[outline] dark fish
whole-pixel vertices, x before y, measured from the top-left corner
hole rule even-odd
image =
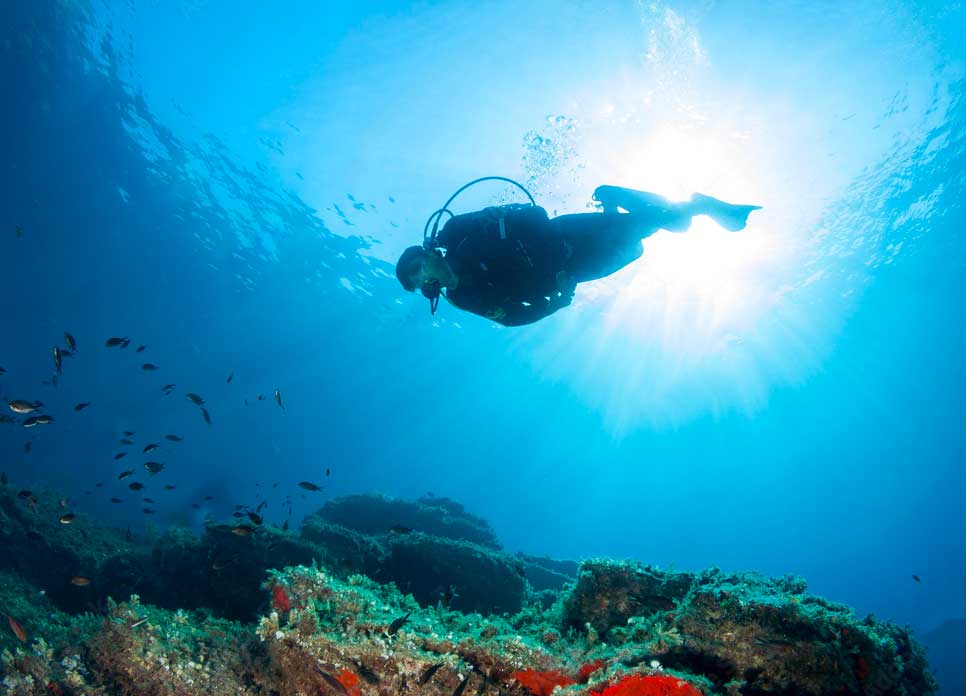
[[[260,401],[265,399],[264,395],[260,394],[258,395],[257,396],[257,400],[259,400]]]
[[[231,528],[232,533],[238,536],[246,537],[251,535],[256,529],[250,525],[246,524],[239,524]]]
[[[303,481],[298,483],[299,487],[309,491],[317,492],[322,490],[321,487],[311,482]]]
[[[209,495],[205,495],[203,498],[203,501],[210,501],[214,499],[214,496]]]
[[[24,444],[24,452],[25,454],[29,454],[31,452],[32,448],[32,443],[33,442],[29,441]]]
[[[140,345],[136,348],[136,352],[139,353],[143,352],[146,348],[146,345]]]
[[[226,380],[226,383],[231,383],[231,382],[233,378],[233,373],[234,372],[230,373]]]
[[[123,502],[123,500],[119,498],[113,496],[110,500],[111,503],[118,504]]]
[[[36,420],[38,424],[46,425],[54,422],[54,419],[51,415],[43,414],[36,417]]]
[[[146,445],[143,449],[143,453],[147,454],[157,449],[158,449],[159,445],[154,443],[153,443]]]
[[[53,354],[56,373],[60,374],[62,370],[62,354],[60,348],[54,345],[53,350]]]
[[[283,531],[287,531],[289,528],[289,522],[287,519],[283,524],[282,529]]]
[[[80,587],[84,587],[89,586],[91,582],[90,578],[83,576],[73,576],[70,581],[73,585]]]
[[[145,485],[139,482],[131,482],[128,487],[132,490],[140,490],[144,489]]]
[[[127,452],[121,452],[114,455],[114,460],[119,460],[127,456]]]
[[[920,583],[921,583],[921,578],[917,575],[912,575],[912,579],[917,582]]]
[[[393,534],[408,534],[413,532],[413,529],[402,525],[392,525],[388,531]]]
[[[144,371],[156,371],[158,368],[158,366],[154,364],[150,363],[145,363],[140,367]]]
[[[123,445],[129,446],[135,444],[132,440],[125,438],[119,440],[119,443]]]
[[[39,419],[36,417],[29,417],[24,420],[22,424],[24,428],[34,427],[39,424]]]
[[[165,435],[165,439],[166,439],[173,442],[179,442],[183,440],[184,439],[179,436],[174,434],[169,434]]]
[[[154,514],[154,510],[153,510],[149,508],[143,508],[143,513],[146,514]]]
[[[132,470],[126,470],[121,472],[118,476],[118,480],[122,480],[133,475],[134,471]]]
[[[163,387],[162,386],[162,391],[166,394],[164,395],[169,395],[176,385],[174,384],[168,384]]]
[[[247,515],[253,524],[257,525],[261,525],[263,522],[263,518],[258,514],[254,512],[248,512]]]
[[[176,489],[176,486],[172,484],[168,484],[164,486],[164,490],[170,491]]]
[[[326,468],[325,472],[325,476],[328,477],[329,477],[331,473],[330,468]]]
[[[6,369],[1,366],[0,367],[0,375],[2,375],[6,373]]]
[[[68,332],[64,332],[64,337],[67,347],[70,352],[75,352],[77,348],[76,341],[72,334]]]
[[[206,408],[202,407],[200,407],[201,412],[206,423],[209,425],[212,423],[210,415]]]
[[[63,524],[71,524],[76,518],[76,514],[71,512],[67,513],[60,517],[60,522]]]
[[[391,636],[395,634],[407,621],[412,612],[410,611],[404,615],[392,621],[387,630],[387,633]]]
[[[136,434],[135,431],[129,431],[125,430],[122,434],[127,437],[132,437]]]
[[[279,389],[275,389],[274,396],[276,402],[280,408],[284,411],[285,409]]]
[[[192,503],[191,506],[194,509],[200,509],[200,504],[196,503]]]
[[[155,475],[164,469],[164,464],[156,462],[150,461],[144,463],[144,467],[151,475]]]
[[[231,558],[225,559],[215,559],[212,563],[212,570],[219,571],[223,570],[232,564],[237,560],[237,556]]]
[[[154,504],[155,501],[152,498],[148,497],[144,497],[143,500],[143,502],[150,504]]]
[[[353,663],[361,676],[369,683],[375,685],[380,683],[379,677],[362,662],[353,660]]]
[[[144,624],[148,621],[148,618],[143,618],[127,626],[131,629],[137,628],[138,627]]]
[[[18,492],[18,498],[23,499],[29,498],[32,496],[32,492],[28,490],[22,490]]]
[[[317,665],[316,665],[315,669],[325,681],[337,694],[341,694],[343,696],[348,696],[348,692],[343,684],[333,676],[324,671]]]
[[[461,681],[454,691],[452,696],[461,696],[467,687],[469,683],[471,674],[467,674],[467,677]]]
[[[20,623],[16,619],[9,615],[8,616],[8,625],[18,640],[23,643],[27,642],[28,637],[26,632]]]
[[[100,488],[101,488],[105,485],[104,484],[103,482],[99,482],[95,484],[95,487]]]
[[[40,406],[40,402],[30,402],[23,400],[12,400],[7,404],[11,411],[20,414],[28,414],[37,410]]]
[[[428,683],[432,678],[435,674],[445,663],[441,662],[432,665],[427,668],[423,673],[418,682],[420,686]]]
[[[204,404],[205,400],[200,396],[194,393],[186,393],[186,398],[193,403],[200,406]]]
[[[105,347],[115,347],[119,346],[122,348],[126,348],[130,342],[129,338],[125,337],[110,337],[105,343]]]
[[[74,406],[74,410],[79,412],[83,410],[89,406],[91,402],[80,402]]]
[[[256,508],[256,513],[261,512],[261,510],[267,506],[267,501],[262,501]]]

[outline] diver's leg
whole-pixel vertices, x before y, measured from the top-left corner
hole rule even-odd
[[[637,216],[617,213],[586,213],[559,216],[550,220],[550,228],[553,236],[562,242],[562,246],[566,251],[562,256],[557,270],[563,270],[577,282],[585,282],[605,277],[621,269],[639,258],[644,251],[640,240],[654,233],[656,229],[643,224]]]
[[[748,205],[733,205],[702,194],[694,194],[689,202],[673,203],[662,197],[652,193],[613,186],[600,186],[594,193],[594,199],[603,204],[605,212],[615,212],[621,208],[636,216],[644,216],[647,224],[674,232],[685,231],[690,227],[692,217],[701,214],[708,215],[724,228],[734,232],[743,229],[749,213],[761,207]]]

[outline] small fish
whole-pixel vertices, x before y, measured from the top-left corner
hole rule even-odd
[[[261,401],[265,399],[264,395],[260,394],[256,396],[257,400]]]
[[[9,615],[8,616],[8,625],[18,640],[23,643],[27,642],[28,637],[26,632],[20,623],[16,619]]]
[[[283,524],[282,529],[283,531],[287,531],[289,528],[289,522],[287,519]]]
[[[380,683],[379,677],[363,663],[359,661],[353,660],[353,663],[361,676],[369,683],[375,685]]]
[[[136,434],[135,431],[128,431],[126,430],[122,432],[123,435],[127,437],[132,437]]]
[[[143,513],[146,514],[154,514],[154,510],[150,508],[145,507],[144,509],[143,507]]]
[[[445,663],[439,662],[429,666],[423,673],[418,682],[419,685],[424,685],[428,683],[432,678],[435,674]]]
[[[921,583],[921,579],[917,574],[916,576],[915,574],[911,576],[914,581],[918,583]]]
[[[118,480],[122,480],[133,475],[135,471],[131,470],[125,470],[120,473],[117,478]]]
[[[156,371],[158,368],[158,366],[152,363],[145,363],[141,365],[141,369],[144,371]]]
[[[22,490],[18,492],[18,496],[17,497],[21,499],[24,499],[32,497],[32,492],[29,490]]]
[[[125,438],[119,440],[119,443],[123,445],[130,446],[134,444],[132,440]]]
[[[104,484],[103,482],[97,482],[94,487],[101,488],[105,485]]]
[[[128,628],[132,629],[136,628],[144,624],[148,621],[148,618],[143,618],[133,623],[129,624]]]
[[[263,518],[258,514],[254,512],[248,512],[247,515],[253,524],[257,525],[261,525],[263,522]]]
[[[143,352],[146,348],[148,346],[144,345],[139,345],[136,349],[135,353],[136,352],[139,353]]]
[[[61,374],[62,370],[62,360],[63,356],[59,347],[54,345],[53,349],[53,353],[55,368],[57,374]]]
[[[137,490],[141,490],[145,487],[143,483],[137,482],[133,482],[128,485],[129,489],[137,491]]]
[[[123,501],[121,498],[113,497],[110,500],[111,503],[118,504],[122,503]]]
[[[387,630],[388,635],[393,636],[407,621],[412,612],[410,611],[404,615],[392,621]]]
[[[186,393],[186,398],[190,401],[196,405],[201,406],[206,402],[202,397],[197,394],[188,392],[190,393]]]
[[[325,476],[328,477],[329,477],[331,473],[330,468],[326,468],[325,472]]]
[[[24,428],[29,428],[37,426],[39,423],[39,419],[36,417],[29,417],[24,420],[22,424]]]
[[[200,509],[200,504],[196,503],[192,503],[191,506],[194,509]]]
[[[74,406],[74,411],[78,412],[83,410],[87,408],[90,404],[90,402],[80,402]]]
[[[209,495],[205,495],[203,498],[203,501],[210,501],[214,499],[214,496]]]
[[[233,557],[228,559],[215,559],[212,564],[212,570],[219,571],[223,570],[232,564],[237,560],[237,557]]]
[[[471,674],[468,674],[466,678],[461,681],[453,692],[453,696],[461,696],[467,687],[469,683]]]
[[[76,519],[76,514],[71,512],[67,513],[60,517],[60,522],[65,525],[70,524]]]
[[[125,337],[111,337],[105,341],[105,347],[115,347],[119,346],[122,348],[126,348],[130,342],[129,338]]]
[[[7,403],[10,410],[19,414],[28,414],[36,411],[39,407],[39,402],[29,402],[22,400],[14,400]]]
[[[231,372],[227,378],[226,381],[226,383],[231,383],[233,378],[233,372]]]
[[[246,537],[251,535],[255,530],[251,525],[245,524],[239,524],[231,528],[231,532],[237,536]]]
[[[177,435],[173,434],[169,434],[165,435],[165,439],[166,439],[173,442],[180,442],[184,439],[183,438]]]
[[[50,424],[54,422],[54,418],[47,414],[42,414],[36,417],[37,423],[43,425]]]
[[[393,534],[398,534],[403,535],[412,533],[415,529],[401,525],[392,525],[388,531]]]
[[[162,386],[162,391],[167,395],[168,395],[172,392],[176,385],[174,384],[168,384],[163,387]]]
[[[170,484],[168,484],[164,486],[164,490],[169,491],[174,490],[176,489],[176,485]]]
[[[148,497],[144,497],[143,500],[143,502],[150,504],[154,504],[155,501],[152,498]]]
[[[6,373],[6,369],[1,366],[0,367],[0,375],[2,375]]]
[[[284,411],[285,409],[279,389],[275,389],[274,394],[274,398],[279,407]]]
[[[119,460],[127,456],[127,452],[121,452],[114,455],[114,460]]]
[[[316,492],[323,490],[321,487],[311,482],[306,481],[302,481],[298,483],[299,487],[305,490]]]
[[[164,469],[164,464],[156,462],[150,461],[144,463],[144,467],[151,475],[155,475]]]
[[[338,679],[324,671],[317,665],[315,667],[316,670],[329,686],[339,694],[343,696],[348,696],[348,692],[346,688]]]
[[[209,413],[205,407],[200,407],[201,412],[205,421],[208,425],[211,425],[212,421]]]
[[[21,226],[17,225],[15,229],[15,233],[18,238],[22,238],[23,236],[24,230]]]
[[[29,441],[24,444],[24,452],[25,454],[29,454],[31,452],[32,448],[32,441]]]
[[[64,332],[64,338],[68,349],[71,353],[76,352],[77,348],[77,344],[75,339],[72,334],[68,332]]]
[[[143,453],[146,454],[151,452],[159,448],[159,445],[155,443],[153,443],[146,445],[143,449]]]
[[[84,587],[89,586],[91,582],[90,578],[83,576],[73,576],[70,581],[70,583],[78,587]]]

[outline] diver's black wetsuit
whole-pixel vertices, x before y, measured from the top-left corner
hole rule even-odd
[[[449,220],[437,238],[438,246],[446,250],[445,258],[459,279],[457,287],[447,290],[446,298],[455,306],[491,319],[507,326],[518,326],[535,322],[570,304],[573,293],[558,291],[556,276],[562,270],[575,282],[585,282],[610,275],[643,255],[641,240],[659,228],[649,223],[648,216],[613,212],[566,215],[549,219],[543,207],[514,205],[488,209]]]

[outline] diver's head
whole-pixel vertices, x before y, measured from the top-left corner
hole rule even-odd
[[[433,250],[429,250],[421,246],[412,246],[405,250],[398,261],[396,267],[396,275],[403,288],[412,293],[418,289],[428,296],[427,292],[438,294],[439,289],[446,287],[455,287],[458,279],[440,252]]]

